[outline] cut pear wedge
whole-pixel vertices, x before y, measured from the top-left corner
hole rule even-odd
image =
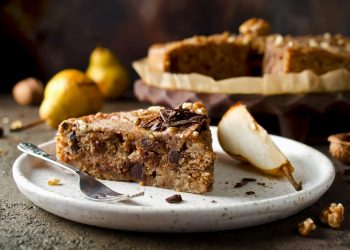
[[[258,169],[270,175],[279,176],[286,176],[289,181],[297,191],[302,189],[301,183],[299,183],[293,178],[292,173],[295,170],[289,161],[272,140],[265,129],[258,124],[246,108],[246,106],[238,102],[229,109],[224,115],[218,125],[218,136],[219,142],[224,151],[234,158],[241,161],[249,163]]]

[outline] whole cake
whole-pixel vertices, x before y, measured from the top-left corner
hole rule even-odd
[[[186,103],[174,109],[167,109],[156,105],[149,108],[127,112],[119,112],[107,114],[100,113],[79,118],[72,118],[62,122],[59,127],[56,139],[56,154],[58,159],[73,164],[82,170],[98,178],[119,181],[129,181],[138,182],[143,185],[174,189],[178,191],[194,193],[204,193],[212,190],[213,180],[214,163],[216,156],[211,147],[212,140],[209,128],[209,119],[205,107],[199,103]]]
[[[316,74],[321,75],[333,70],[342,68],[350,70],[350,39],[337,34],[333,35],[326,33],[322,35],[310,36],[283,36],[279,34],[270,34],[270,26],[268,22],[262,19],[252,18],[243,23],[240,27],[238,35],[230,34],[226,32],[222,34],[207,36],[197,36],[179,41],[152,45],[148,51],[148,63],[150,70],[157,71],[186,74],[191,73],[198,73],[209,76],[217,80],[241,76],[257,76],[265,74],[298,73],[307,69],[311,70]]]

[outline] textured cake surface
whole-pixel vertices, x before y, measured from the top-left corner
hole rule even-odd
[[[176,73],[198,73],[210,76],[217,80],[232,77],[248,75],[250,74],[250,68],[248,64],[249,56],[249,43],[240,37],[230,35],[229,33],[224,33],[207,37],[203,36],[196,36],[185,40],[162,44],[156,44],[151,47],[148,52],[148,61],[149,65],[152,70]]]
[[[100,113],[79,118],[73,118],[65,121],[60,124],[56,138],[56,154],[58,159],[73,164],[89,174],[101,179],[138,182],[143,185],[167,188],[185,192],[198,193],[212,191],[214,163],[216,157],[211,145],[212,141],[208,118],[206,109],[199,103],[188,103],[174,109],[166,109],[158,106],[143,110],[105,114]]]
[[[272,74],[287,73],[293,72],[297,73],[307,69],[311,70],[315,73],[320,75],[336,69],[343,68],[350,70],[350,46],[349,39],[339,35],[333,35],[326,33],[324,35],[312,36],[302,36],[298,37],[275,35],[268,38],[266,42],[263,63],[263,72]]]
[[[213,77],[216,80],[242,76],[260,76],[264,74],[298,73],[308,69],[313,71],[316,75],[321,75],[333,70],[344,68],[350,71],[350,39],[339,34],[333,35],[326,33],[322,35],[304,36],[284,36],[277,34],[270,34],[270,24],[262,19],[252,18],[243,23],[239,29],[239,35],[235,35],[227,33],[219,34],[208,36],[197,36],[179,41],[152,45],[148,52],[148,64],[150,69],[156,71],[187,74],[194,72]]]

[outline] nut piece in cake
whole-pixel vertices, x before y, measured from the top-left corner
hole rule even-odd
[[[173,109],[169,109],[159,106],[127,112],[119,112],[108,114],[99,113],[95,115],[69,119],[60,124],[56,138],[56,153],[58,159],[72,164],[96,178],[119,181],[131,181],[141,183],[146,186],[152,186],[166,188],[184,192],[199,193],[212,191],[214,168],[214,163],[216,156],[212,148],[212,140],[207,112],[204,106],[198,103],[190,103]]]
[[[224,115],[218,125],[218,136],[219,142],[223,149],[231,156],[241,161],[248,162],[258,169],[268,174],[276,176],[286,176],[296,190],[301,190],[301,183],[297,183],[292,176],[293,168],[289,161],[272,140],[265,129],[258,124],[246,108],[246,106],[240,103],[235,103]]]

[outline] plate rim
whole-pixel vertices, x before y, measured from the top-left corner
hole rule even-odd
[[[296,143],[307,148],[325,160],[325,164],[330,171],[327,171],[328,175],[325,175],[323,179],[315,185],[303,190],[275,197],[262,199],[257,201],[249,201],[238,203],[216,203],[212,206],[200,206],[196,207],[192,206],[176,206],[162,207],[158,208],[153,206],[120,206],[116,203],[103,203],[86,200],[77,199],[73,197],[65,196],[56,193],[39,186],[34,183],[23,174],[21,170],[21,162],[31,157],[23,153],[14,161],[12,170],[14,179],[18,188],[25,197],[35,203],[31,198],[24,194],[23,190],[30,192],[41,198],[49,199],[53,201],[67,202],[73,206],[83,206],[90,211],[98,209],[105,212],[122,212],[128,214],[134,214],[139,213],[146,214],[170,214],[168,213],[175,210],[179,215],[195,211],[199,213],[206,213],[221,211],[227,209],[238,209],[244,207],[246,208],[246,212],[255,211],[257,207],[250,206],[259,202],[259,206],[265,207],[268,204],[279,202],[284,202],[283,206],[287,206],[302,198],[306,198],[303,205],[298,211],[310,205],[316,201],[327,191],[334,181],[335,175],[335,171],[334,166],[328,157],[324,154],[316,149],[297,141],[283,137],[274,135],[271,136],[273,140],[284,140],[290,143]],[[39,145],[39,147],[46,147],[56,142],[54,140],[50,140]],[[213,137],[216,136],[216,127],[211,127]],[[314,192],[316,198],[310,199],[310,192]]]

